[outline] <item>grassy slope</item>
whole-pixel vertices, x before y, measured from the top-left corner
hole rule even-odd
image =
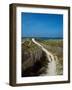
[[[40,42],[42,45],[52,53],[54,54],[52,55],[56,55],[58,57],[57,66],[57,74],[61,75],[62,73],[63,75],[63,41],[61,40],[44,40]]]
[[[57,69],[58,67],[57,72],[59,75],[63,73],[63,50],[62,52],[63,48],[63,41],[61,40],[55,40],[49,39],[51,40],[39,40],[38,42],[42,45],[54,55],[56,55],[58,58],[57,67]],[[33,43],[31,39],[27,39],[24,44],[22,44],[24,48],[25,46],[25,49],[31,52],[35,51],[35,50],[39,49],[39,47]]]

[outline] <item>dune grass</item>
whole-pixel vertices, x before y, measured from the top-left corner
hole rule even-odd
[[[58,75],[62,75],[63,73],[63,40],[61,39],[55,39],[41,40],[37,40],[39,39],[35,40],[38,42],[43,46],[54,55],[56,55],[58,57],[57,66],[57,71]],[[26,39],[25,40],[23,44],[22,42],[22,47],[27,50],[31,52],[33,52],[38,49],[40,48],[38,46],[32,42],[31,37],[30,39],[28,38]]]

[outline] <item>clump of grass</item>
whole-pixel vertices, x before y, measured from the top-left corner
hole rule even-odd
[[[22,47],[27,50],[29,51],[33,51],[39,48],[38,47],[38,46],[33,43],[32,40],[28,39],[30,40],[26,40],[23,44],[22,42]]]

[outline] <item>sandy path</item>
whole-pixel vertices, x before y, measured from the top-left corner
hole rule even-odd
[[[34,43],[38,46],[45,52],[48,59],[48,68],[46,72],[47,72],[46,75],[50,75],[51,76],[56,75],[56,64],[57,56],[55,56],[45,48],[33,38],[32,39],[33,43]]]

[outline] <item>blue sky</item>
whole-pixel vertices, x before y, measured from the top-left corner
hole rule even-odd
[[[44,37],[55,38],[53,37],[57,38],[55,37],[59,38],[63,38],[63,15],[53,14],[44,14],[32,13],[28,13],[22,12],[21,15],[21,23],[22,27],[21,25],[22,31],[21,33],[22,37]]]

